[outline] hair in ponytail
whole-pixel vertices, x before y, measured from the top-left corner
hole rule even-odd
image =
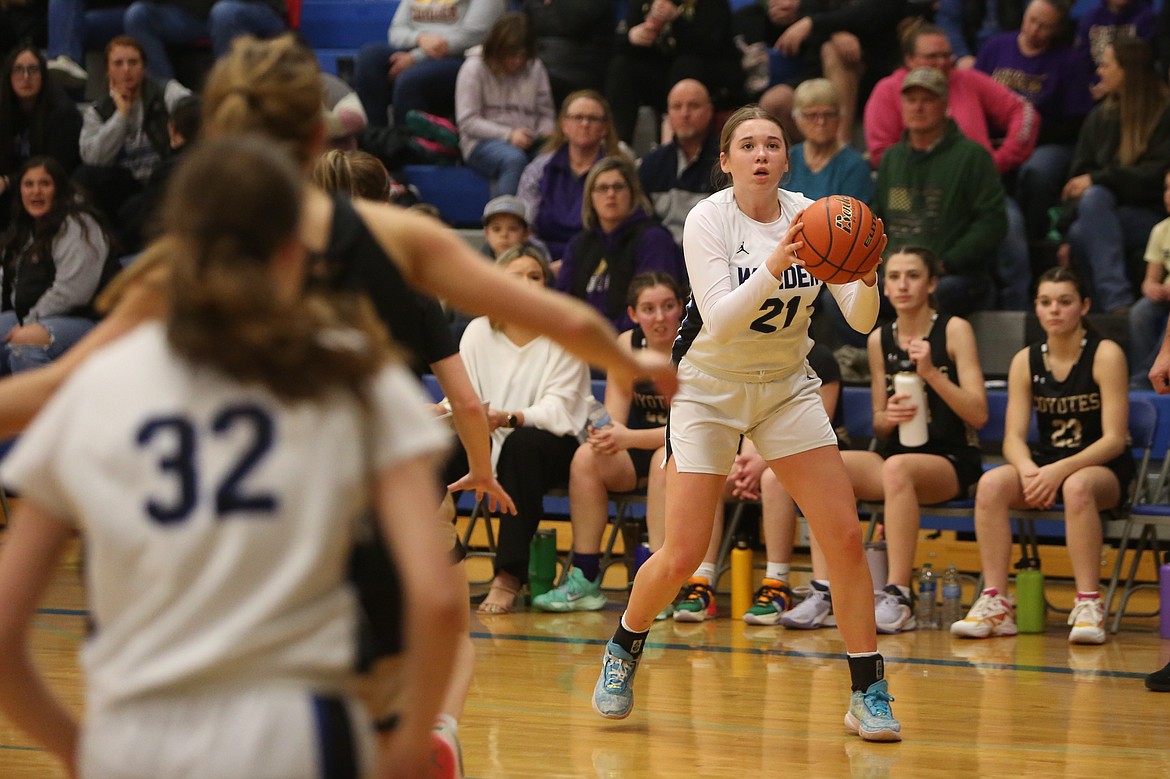
[[[203,124],[205,136],[212,137],[240,133],[258,133],[273,142],[284,144],[291,155],[303,166],[308,166],[314,152],[314,140],[322,125],[324,88],[317,61],[312,53],[291,34],[285,34],[264,42],[252,36],[242,36],[234,41],[229,53],[219,59],[208,76],[203,95]]]
[[[280,295],[277,260],[284,252],[301,251],[298,230],[302,191],[301,174],[292,161],[264,138],[243,136],[202,142],[186,155],[175,175],[162,210],[171,264],[169,296],[171,303],[167,332],[172,348],[191,362],[216,368],[239,382],[261,384],[285,400],[317,399],[333,389],[353,390],[360,398],[369,378],[382,366],[388,353],[388,338],[368,306],[357,299]]]

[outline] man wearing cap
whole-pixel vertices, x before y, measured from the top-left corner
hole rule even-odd
[[[965,137],[947,113],[947,77],[936,68],[917,68],[909,72],[901,83],[902,116],[905,130],[900,141],[886,151],[878,171],[872,210],[883,219],[891,253],[908,244],[928,247],[941,259],[945,272],[936,289],[940,312],[962,316],[993,305],[995,291],[992,279],[994,253],[1007,232],[1003,187],[990,154],[979,144]]]
[[[957,69],[953,67],[954,56],[945,32],[931,24],[921,23],[906,36],[904,47],[904,66],[878,82],[864,107],[864,129],[871,165],[877,168],[885,151],[901,137],[904,127],[898,98],[903,80],[911,69],[933,66],[944,74],[948,88],[948,109],[963,135],[980,144],[992,154],[996,168],[1001,176],[1014,171],[1033,151],[1039,132],[1039,116],[1030,103],[984,73],[969,68]],[[996,134],[1003,134],[1001,143],[993,143]]]
[[[693,79],[682,79],[668,92],[667,103],[668,118],[673,135],[672,141],[644,155],[639,163],[639,178],[659,220],[670,232],[676,243],[681,246],[685,218],[693,206],[715,192],[711,172],[719,159],[718,132],[712,127],[713,107],[708,91],[702,83]]]

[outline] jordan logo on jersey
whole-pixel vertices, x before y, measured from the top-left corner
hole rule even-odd
[[[744,242],[741,241],[740,247],[736,250],[735,254],[741,253],[749,254],[745,247]]]

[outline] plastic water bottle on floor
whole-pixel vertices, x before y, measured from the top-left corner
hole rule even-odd
[[[958,572],[955,565],[948,565],[943,575],[942,590],[942,605],[940,627],[945,630],[949,630],[951,624],[962,619],[964,615],[961,607],[962,590]]]
[[[938,628],[937,599],[937,582],[935,578],[931,563],[924,563],[920,572],[915,614],[918,629],[934,629]]]

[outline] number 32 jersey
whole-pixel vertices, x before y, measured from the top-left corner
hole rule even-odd
[[[692,293],[672,356],[677,364],[684,357],[701,371],[727,380],[770,381],[803,368],[812,343],[807,333],[813,303],[825,284],[797,265],[789,268],[778,281],[762,266],[783,238],[793,219],[813,201],[800,194],[777,189],[782,216],[771,223],[761,223],[742,213],[729,186],[700,202],[688,214],[684,229],[684,252]],[[857,282],[841,285],[828,285],[848,319],[860,297],[872,298],[872,308],[876,314],[876,290]]]
[[[354,663],[356,605],[346,581],[349,553],[367,498],[371,473],[423,454],[444,450],[449,437],[430,416],[417,383],[402,367],[387,368],[371,383],[369,411],[344,391],[317,402],[284,403],[263,388],[243,386],[215,371],[186,363],[169,350],[162,324],[146,324],[88,360],[39,415],[4,463],[3,480],[59,519],[77,524],[86,536],[88,597],[98,630],[83,650],[91,712],[137,696],[276,681],[311,684],[325,691],[339,686]]]

